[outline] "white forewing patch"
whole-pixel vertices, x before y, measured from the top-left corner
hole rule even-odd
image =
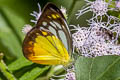
[[[43,28],[42,26],[38,29],[48,31],[49,33],[49,30],[44,28],[44,26]]]
[[[52,22],[50,22],[51,26],[52,26],[56,28],[56,25]]]
[[[64,32],[60,30],[58,32],[63,44],[64,44],[65,48],[68,50],[67,40]]]
[[[43,27],[44,26],[47,26],[47,22],[42,22]]]
[[[56,25],[58,26],[56,27],[60,27],[58,28],[62,29],[60,24],[55,21],[52,22]]]
[[[55,35],[57,37],[56,31],[53,27],[49,26],[49,31]]]

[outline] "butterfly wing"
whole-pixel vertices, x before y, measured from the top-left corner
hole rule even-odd
[[[57,8],[54,4],[50,3],[48,3],[43,10],[41,15],[37,23],[37,27],[45,28],[46,29],[53,33],[53,34],[59,38],[62,42],[62,44],[63,42],[65,46],[69,53],[71,53],[72,49],[72,44],[70,43],[72,43],[71,39],[71,35],[67,24],[66,22],[67,22],[61,11],[60,12],[59,8]],[[47,25],[45,25],[46,22]]]
[[[43,64],[47,64],[51,65],[56,64],[61,64],[65,65],[69,62],[70,58],[69,53],[68,55],[67,49],[68,49],[70,53],[71,48],[70,32],[68,30],[66,22],[64,17],[59,9],[54,5],[50,3],[46,5],[46,6],[43,10],[41,16],[38,21],[36,27],[35,27],[29,32],[28,33],[25,38],[23,44],[23,52],[25,56],[26,57],[30,60],[31,60],[36,63]],[[64,43],[68,43],[66,45],[62,44]],[[69,45],[70,47],[68,47]],[[66,39],[63,39],[64,38]]]

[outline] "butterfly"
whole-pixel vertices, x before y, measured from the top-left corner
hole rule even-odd
[[[64,16],[60,10],[60,9],[55,6],[55,5],[51,3],[47,3],[43,9],[41,13],[41,15],[38,20],[36,25],[27,33],[23,42],[23,46],[22,47],[24,56],[29,60],[35,63],[47,65],[57,65],[62,64],[60,65],[65,65],[69,64],[71,60],[72,44],[71,38],[71,34],[68,27],[67,22]]]

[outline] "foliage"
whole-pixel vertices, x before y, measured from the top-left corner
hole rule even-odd
[[[24,35],[21,30],[25,24],[30,24],[34,26],[32,22],[31,24],[30,21],[33,17],[32,18],[29,14],[33,11],[35,10],[36,11],[38,10],[37,5],[38,1],[41,5],[41,7],[45,7],[43,6],[48,2],[52,2],[58,6],[59,8],[62,4],[62,6],[66,7],[68,15],[68,23],[71,24],[75,24],[75,25],[79,23],[82,26],[86,26],[87,24],[86,19],[88,19],[91,17],[91,13],[86,14],[82,16],[81,17],[79,20],[76,20],[76,16],[75,15],[78,9],[80,9],[86,3],[82,0],[38,0],[39,1],[31,0],[0,0],[0,52],[5,54],[0,56],[0,80],[6,80],[6,79],[10,80],[14,80],[18,79],[23,80],[36,80],[34,79],[43,80],[49,80],[49,78],[56,72],[49,66],[45,66],[33,63],[29,61],[25,58],[24,57],[22,53],[22,42],[24,38]],[[120,57],[118,56],[102,56],[104,57],[89,58],[79,57],[76,62],[75,64],[75,68],[76,76],[77,80],[119,80],[120,78],[120,72],[119,68],[120,64]],[[64,71],[57,71],[59,72],[58,74],[64,73]],[[112,14],[112,12],[109,13]],[[2,59],[1,56],[3,57]]]

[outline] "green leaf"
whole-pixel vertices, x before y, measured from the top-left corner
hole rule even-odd
[[[12,12],[14,11],[9,8],[4,7],[3,9],[2,7],[1,13],[5,21],[6,22],[7,22],[8,27],[11,28],[12,32],[16,34],[14,34],[17,38],[17,39],[19,42],[21,44],[24,36],[22,32],[22,28],[24,27],[25,23],[24,18],[23,20],[20,16],[19,18],[19,14],[18,16],[15,12]]]
[[[45,71],[49,69],[49,66],[47,66],[43,68],[37,67],[34,68],[30,71],[25,73],[20,79],[21,80],[35,80],[35,78],[36,78]]]
[[[11,71],[19,70],[20,68],[31,65],[32,64],[34,64],[26,59],[27,58],[22,57],[13,62],[9,65],[8,64],[8,69]]]
[[[10,9],[10,11],[14,12],[13,16],[15,14],[16,15],[23,19],[24,22],[25,20],[25,23],[30,23],[30,19],[31,19],[30,13],[34,10],[37,10],[38,12],[37,4],[38,2],[37,1],[29,0],[9,0],[11,1],[7,0],[0,0],[0,7],[8,9]],[[12,18],[13,20],[11,21],[14,21],[14,18]]]
[[[116,80],[120,79],[120,56],[103,56],[101,57],[92,58],[78,57],[80,58],[76,61],[75,65],[75,69],[77,80]]]
[[[3,60],[1,58],[0,63],[0,70],[8,80],[16,80],[16,79],[12,73],[8,71],[7,67]]]
[[[0,78],[0,80],[2,80],[2,78]]]
[[[10,23],[9,25],[8,21],[3,13],[2,14],[3,10],[1,8],[0,11],[1,12],[0,15],[0,51],[2,51],[5,55],[5,56],[8,60],[12,60],[18,57],[22,56],[21,50],[21,46],[18,40],[18,38],[10,27]]]

